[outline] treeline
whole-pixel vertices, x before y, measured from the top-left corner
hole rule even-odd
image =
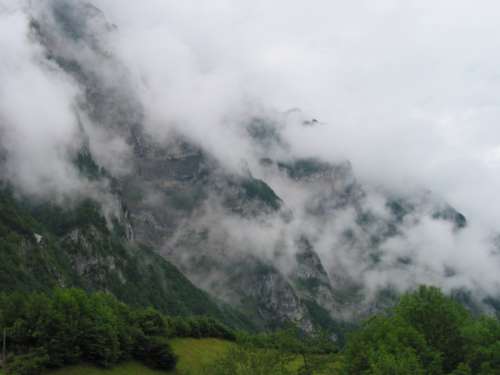
[[[188,375],[254,375],[258,374],[267,375],[303,375],[338,374],[331,366],[337,356],[338,350],[337,345],[326,335],[319,332],[305,333],[299,328],[291,324],[287,328],[274,332],[252,334],[241,332],[237,333],[236,345],[230,346],[224,355],[207,364],[198,371]]]
[[[500,322],[496,316],[478,316],[472,314],[460,304],[436,288],[422,286],[414,292],[403,295],[395,307],[366,321],[348,335],[346,345],[338,351],[328,337],[320,334],[306,335],[294,328],[270,334],[238,335],[238,345],[234,346],[222,357],[202,371],[199,375],[251,375],[255,374],[278,375],[314,375],[325,374],[360,375],[500,375]]]
[[[397,306],[387,314],[373,317],[367,321],[355,332],[350,336],[343,354],[344,374],[366,374],[381,375],[392,374],[441,375],[445,374],[456,375],[500,375],[500,322],[496,317],[474,316],[460,304],[445,295],[437,288],[421,286],[417,291],[402,296]]]
[[[110,294],[104,293],[89,294],[80,289],[58,289],[50,293],[22,293],[0,294],[0,329],[6,329],[7,337],[7,373],[19,375],[38,375],[46,368],[58,368],[83,361],[104,367],[110,367],[124,360],[135,359],[153,368],[169,370],[175,367],[177,359],[167,341],[174,337],[214,337],[235,340],[235,335],[231,330],[213,319],[204,317],[168,317],[151,308],[145,309],[132,308],[120,302]]]
[[[213,337],[236,341],[227,352],[200,372],[205,375],[252,375],[256,374],[277,375],[308,375],[332,373],[346,375],[500,375],[500,322],[496,317],[473,315],[460,304],[433,287],[421,287],[414,292],[403,295],[398,303],[393,309],[369,319],[348,335],[346,346],[339,349],[327,334],[316,333],[307,335],[294,326],[278,332],[257,334],[235,333],[213,319],[202,317],[185,318],[164,316],[154,309],[141,309],[131,308],[105,293],[88,294],[79,289],[58,289],[49,294],[35,293],[0,294],[0,329],[6,328],[8,353],[7,370],[9,374],[26,375],[39,375],[44,368],[56,368],[84,361],[108,368],[121,361],[135,359],[151,367],[166,370],[174,368],[177,360],[169,345],[169,339],[176,337]]]

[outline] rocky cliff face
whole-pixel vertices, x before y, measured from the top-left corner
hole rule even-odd
[[[120,181],[123,202],[129,211],[135,240],[150,245],[175,264],[198,286],[235,306],[261,328],[277,327],[291,320],[310,331],[316,323],[309,307],[311,303],[326,310],[332,320],[359,318],[379,308],[380,298],[367,302],[363,285],[357,277],[330,260],[339,247],[355,256],[366,267],[377,267],[383,254],[382,247],[388,240],[401,236],[407,224],[425,219],[450,222],[457,231],[466,225],[465,218],[449,206],[434,206],[428,202],[411,202],[401,198],[384,197],[384,216],[373,212],[368,205],[363,187],[357,182],[349,163],[334,165],[315,159],[290,159],[278,162],[266,156],[261,179],[254,178],[251,173],[237,175],[230,173],[203,149],[173,135],[170,144],[147,147],[148,151],[136,156],[136,173]],[[265,180],[268,175],[273,182],[276,176],[306,193],[299,207],[290,205],[285,197],[280,197]],[[350,219],[342,231],[329,238],[325,252],[325,238],[330,237],[329,226],[344,222],[346,213]],[[397,261],[404,268],[412,262],[410,255]],[[321,246],[321,255],[314,247]]]

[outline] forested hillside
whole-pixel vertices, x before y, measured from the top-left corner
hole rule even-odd
[[[179,358],[171,349],[170,342],[177,338],[194,338],[183,343],[182,354],[191,356],[183,366],[184,371],[195,371],[194,375],[319,375],[324,374],[359,375],[415,374],[428,375],[496,375],[500,373],[500,321],[495,317],[473,315],[461,305],[434,287],[421,287],[413,293],[405,294],[394,308],[367,320],[349,334],[345,346],[339,346],[327,335],[319,331],[309,334],[295,326],[272,333],[251,334],[247,332],[232,330],[212,319],[204,317],[188,318],[166,316],[153,309],[131,308],[105,293],[88,294],[78,289],[57,289],[47,293],[20,293],[0,294],[0,328],[5,328],[7,335],[7,373],[14,375],[38,375],[44,369],[55,369],[81,363],[90,363],[101,368],[111,368],[134,358],[152,369],[173,370]],[[232,342],[221,350],[218,346],[201,348],[195,341],[201,338],[216,338]]]
[[[0,294],[0,327],[6,329],[7,337],[8,358],[6,370],[9,374],[28,375],[40,374],[44,368],[58,368],[82,362],[86,362],[103,367],[111,367],[126,360],[136,359],[153,368],[168,370],[175,368],[176,358],[169,345],[168,339],[174,337],[216,337],[234,341],[234,333],[223,325],[210,318],[167,317],[152,309],[131,308],[106,293],[86,294],[83,290],[71,289],[57,289],[47,294],[41,293],[24,293]]]
[[[126,240],[122,226],[117,222],[107,223],[98,204],[90,200],[71,202],[66,208],[45,203],[38,204],[23,198],[16,198],[11,190],[5,186],[0,189],[0,290],[5,291],[46,291],[56,287],[79,287],[89,291],[108,291],[123,301],[134,306],[153,306],[163,312],[173,315],[209,315],[234,326],[252,328],[249,323],[227,306],[216,301],[206,293],[198,289],[170,263],[145,246],[138,245]]]

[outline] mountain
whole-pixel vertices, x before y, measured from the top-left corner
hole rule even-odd
[[[453,239],[468,227],[467,218],[455,208],[426,191],[404,195],[368,186],[359,181],[350,162],[346,160],[333,161],[294,152],[283,136],[287,126],[280,116],[251,116],[239,121],[238,130],[247,158],[241,162],[226,158],[179,125],[172,128],[165,137],[156,136],[148,126],[148,118],[126,68],[106,45],[106,37],[116,32],[116,26],[108,22],[103,12],[86,2],[53,1],[32,16],[30,36],[42,49],[45,62],[79,88],[75,111],[78,124],[78,144],[74,145],[68,159],[84,188],[76,197],[32,197],[5,180],[0,196],[2,269],[0,288],[34,290],[60,286],[77,286],[89,290],[107,290],[128,303],[154,306],[170,314],[208,314],[236,327],[256,329],[274,329],[292,321],[308,331],[321,327],[337,333],[353,322],[393,303],[398,293],[421,282],[420,276],[430,272],[432,281],[455,280],[456,270],[444,263],[433,269],[418,255],[411,235],[413,228],[435,228]],[[301,119],[296,125],[299,132],[313,131],[324,124],[316,120]],[[9,154],[0,148],[0,163],[9,163]],[[112,153],[115,143],[127,151]]]

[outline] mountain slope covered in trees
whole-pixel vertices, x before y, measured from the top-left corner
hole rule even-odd
[[[63,208],[54,205],[29,203],[26,198],[22,204],[8,187],[0,189],[0,246],[2,262],[0,262],[0,287],[2,291],[46,291],[56,287],[79,287],[89,291],[109,291],[121,300],[135,306],[153,306],[165,313],[173,315],[208,315],[235,326],[248,328],[252,325],[231,309],[197,288],[174,266],[147,247],[136,245],[127,241],[123,236],[123,232],[117,222],[110,230],[97,203],[89,200],[74,203],[73,207]]]

